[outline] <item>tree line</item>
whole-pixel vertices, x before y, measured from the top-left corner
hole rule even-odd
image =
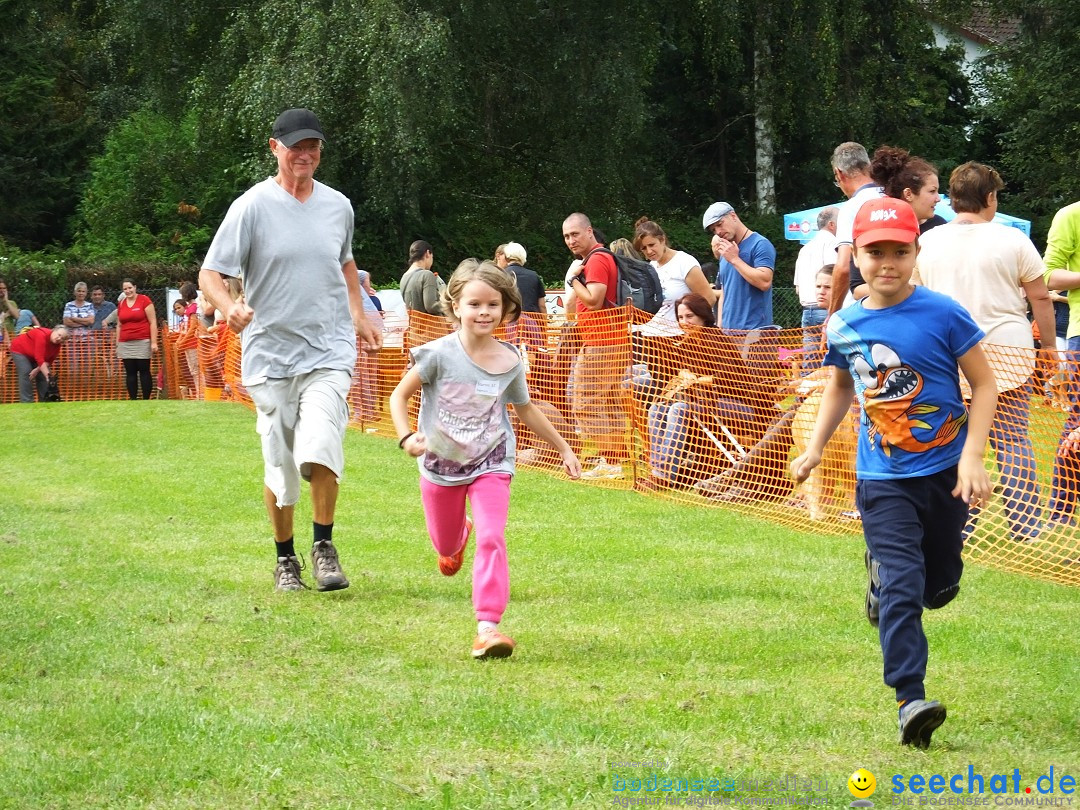
[[[495,245],[513,239],[527,245],[532,266],[555,283],[568,260],[558,229],[568,212],[583,210],[611,237],[629,236],[633,221],[644,213],[663,225],[676,245],[700,256],[708,250],[699,215],[712,200],[725,199],[780,248],[781,284],[793,263],[793,248],[783,244],[779,213],[838,200],[827,158],[841,140],[902,145],[948,171],[966,159],[996,164],[1009,183],[1002,210],[1033,219],[1037,241],[1056,208],[1077,198],[1076,166],[1080,151],[1080,88],[1070,79],[1079,54],[1080,7],[1069,0],[998,0],[985,7],[1000,19],[1018,19],[1021,33],[972,71],[965,71],[960,45],[936,46],[931,23],[967,19],[972,0],[792,0],[788,2],[674,0],[522,0],[513,4],[468,0],[192,0],[176,4],[153,0],[0,0],[4,13],[0,163],[10,191],[0,211],[0,248],[7,266],[65,282],[72,265],[107,275],[138,270],[147,285],[192,275],[229,203],[248,186],[275,171],[266,143],[274,116],[288,106],[307,106],[319,113],[329,138],[318,177],[349,195],[357,211],[355,257],[381,283],[398,279],[410,241],[427,238],[447,263],[468,255],[490,255]]]

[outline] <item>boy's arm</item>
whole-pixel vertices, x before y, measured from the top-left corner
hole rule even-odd
[[[422,381],[416,368],[409,370],[395,388],[390,397],[389,403],[392,420],[399,439],[399,444],[410,456],[418,456],[426,452],[426,437],[421,433],[411,431],[408,410],[408,403],[411,398],[422,386]]]
[[[825,446],[851,407],[854,390],[854,383],[849,371],[844,368],[832,367],[832,373],[824,391],[815,426],[806,451],[791,462],[790,470],[792,478],[798,483],[804,481],[819,463]]]
[[[513,405],[514,411],[523,423],[528,427],[540,438],[559,452],[563,460],[564,467],[570,478],[575,479],[579,478],[581,473],[580,462],[566,441],[555,429],[542,411],[531,402],[520,404]]]
[[[970,505],[985,504],[990,498],[991,486],[984,462],[984,454],[996,408],[997,396],[996,382],[993,371],[980,345],[976,345],[958,359],[959,365],[970,385],[972,394],[969,409],[966,439],[958,466],[958,477],[956,486],[952,492],[954,497],[959,497]]]

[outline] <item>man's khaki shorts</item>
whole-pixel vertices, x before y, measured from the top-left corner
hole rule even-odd
[[[257,412],[256,430],[261,437],[264,462],[264,484],[275,494],[278,508],[294,505],[299,499],[301,477],[310,482],[311,466],[315,464],[327,467],[340,481],[344,468],[343,438],[348,421],[347,395],[351,385],[351,374],[343,370],[315,370],[292,378],[273,378],[247,387]]]

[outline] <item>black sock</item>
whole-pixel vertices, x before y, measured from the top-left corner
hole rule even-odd
[[[322,524],[313,521],[314,544],[324,541],[332,542],[333,523],[327,524]]]
[[[295,556],[294,543],[294,538],[290,537],[287,541],[281,542],[275,542],[278,557],[286,557]]]

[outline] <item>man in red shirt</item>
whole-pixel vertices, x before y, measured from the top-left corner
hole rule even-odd
[[[35,327],[27,330],[11,341],[11,351],[17,374],[20,403],[34,403],[34,389],[37,388],[37,398],[39,402],[45,401],[50,374],[50,366],[58,356],[62,344],[70,338],[70,331],[65,326],[56,326],[52,330],[42,327]]]
[[[563,239],[569,250],[581,263],[574,262],[567,274],[566,282],[574,300],[583,347],[575,362],[572,380],[572,409],[583,439],[592,440],[601,459],[594,468],[583,472],[582,478],[624,478],[622,465],[628,458],[625,440],[627,430],[621,381],[630,362],[630,351],[627,310],[614,304],[618,276],[614,258],[596,238],[589,218],[581,213],[573,213],[563,222]]]

